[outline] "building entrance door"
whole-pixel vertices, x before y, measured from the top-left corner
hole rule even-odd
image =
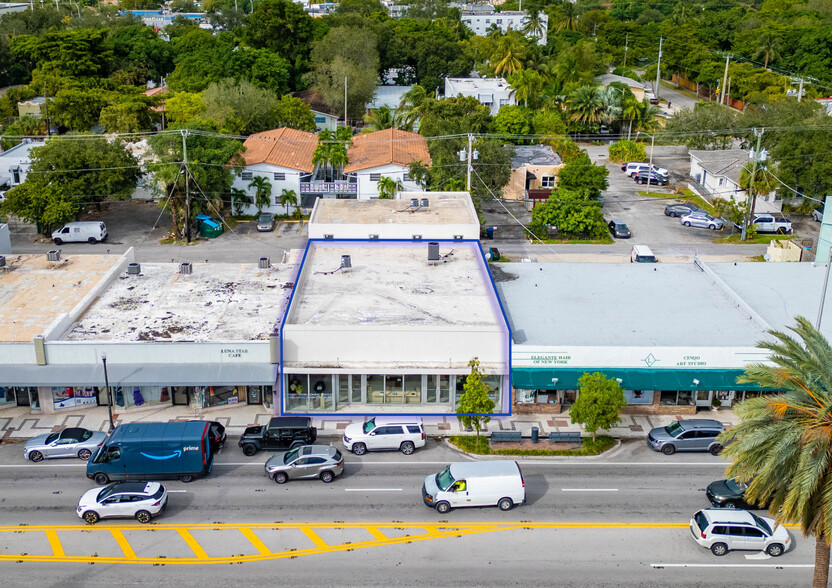
[[[695,399],[696,397],[695,403],[697,407],[707,407],[711,406],[711,396],[712,392],[708,390],[697,390]]]

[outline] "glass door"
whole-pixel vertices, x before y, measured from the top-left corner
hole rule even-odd
[[[349,374],[338,374],[338,398],[337,396],[338,405],[344,405],[361,403],[361,376]]]
[[[711,405],[711,391],[707,390],[697,390],[696,393],[696,398],[695,402],[697,407],[707,407]]]

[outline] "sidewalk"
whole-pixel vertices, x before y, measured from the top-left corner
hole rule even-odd
[[[108,431],[108,412],[106,407],[85,408],[76,412],[64,412],[47,415],[31,414],[29,407],[14,407],[0,411],[0,442],[15,442],[68,427],[81,427],[93,430]],[[195,415],[191,408],[184,406],[162,406],[157,408],[121,414],[114,413],[115,425],[133,422],[160,422],[195,419],[213,420],[225,425],[228,436],[240,436],[247,426],[266,424],[273,415],[260,405],[244,405],[231,408],[206,409]],[[487,431],[520,431],[525,436],[530,436],[532,427],[538,427],[540,436],[546,436],[551,432],[584,432],[582,426],[571,423],[568,413],[560,414],[524,414],[493,418],[487,425]],[[608,432],[613,436],[624,439],[644,438],[649,430],[686,417],[679,415],[635,415],[623,414],[619,425]],[[425,430],[428,436],[441,436],[475,434],[467,432],[455,416],[450,414],[424,417]],[[340,417],[336,415],[323,415],[312,419],[321,437],[340,437],[345,427],[352,422],[364,420],[356,417]],[[718,412],[704,411],[693,418],[715,418],[727,426],[736,424],[737,418],[733,411],[721,408]]]

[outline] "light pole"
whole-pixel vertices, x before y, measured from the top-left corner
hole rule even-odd
[[[112,409],[112,395],[108,379],[108,375],[106,357],[106,353],[101,352],[101,358],[103,363],[104,369],[105,384],[107,397],[107,401],[109,420],[109,433],[113,432],[114,428]]]
[[[654,143],[655,137],[648,133],[642,131],[638,131],[636,137],[636,141],[641,133],[651,137],[651,147],[649,161],[649,172],[652,173],[653,171],[653,163],[652,165],[653,157]]]

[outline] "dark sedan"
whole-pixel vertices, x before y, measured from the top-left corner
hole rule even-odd
[[[615,219],[608,222],[608,227],[613,237],[618,238],[630,238],[631,234],[630,230],[626,224],[620,220]]]
[[[677,217],[685,216],[697,212],[706,212],[695,205],[688,203],[677,203],[675,204],[670,204],[665,207],[664,213],[666,216]]]
[[[706,488],[706,495],[711,504],[717,507],[728,508],[757,509],[762,507],[745,501],[744,493],[747,488],[748,484],[732,479],[725,479],[713,482]]]
[[[644,184],[665,186],[668,185],[669,181],[667,176],[647,171],[638,171],[633,177],[634,181],[639,184]]]

